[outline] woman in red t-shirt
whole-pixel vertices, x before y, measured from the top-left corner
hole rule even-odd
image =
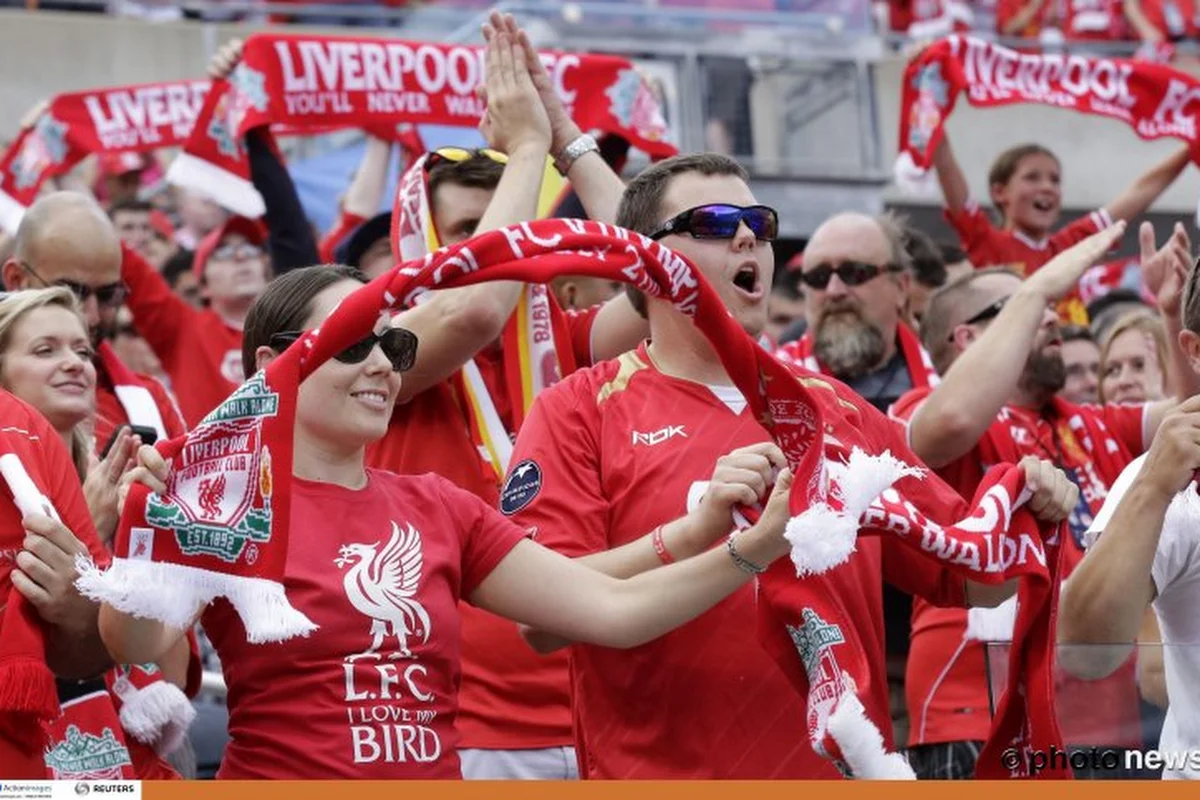
[[[278,644],[250,645],[237,613],[222,599],[205,609],[200,618],[220,657],[228,687],[230,741],[219,775],[226,778],[459,778],[455,723],[459,677],[459,600],[465,600],[495,613],[577,641],[627,648],[649,641],[709,609],[790,548],[783,536],[791,474],[781,473],[759,524],[732,537],[732,544],[625,580],[609,577],[535,543],[537,532],[521,529],[484,502],[437,475],[397,475],[364,467],[365,447],[385,434],[404,371],[415,354],[416,338],[403,329],[385,328],[317,368],[299,388],[295,426],[291,527],[284,583],[290,602],[319,626],[311,636]],[[248,374],[262,368],[362,284],[357,272],[345,267],[316,267],[294,271],[271,282],[246,319],[243,359]],[[120,658],[151,658],[172,644],[182,632],[102,608],[101,631],[110,650]],[[138,471],[140,478],[161,492],[165,464]],[[760,500],[769,484],[771,465],[764,457],[754,491]],[[541,490],[541,476],[535,464],[523,478],[531,497]],[[628,545],[654,551],[654,534]]]

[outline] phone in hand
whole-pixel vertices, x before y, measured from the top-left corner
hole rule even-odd
[[[142,444],[154,444],[157,440],[157,431],[153,428],[145,426],[133,425],[121,425],[116,428],[110,438],[106,445],[100,454],[101,459],[107,456],[116,442],[123,429],[128,428],[134,434],[140,437]]]

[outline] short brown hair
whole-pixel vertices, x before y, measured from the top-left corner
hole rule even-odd
[[[358,269],[343,265],[324,265],[295,269],[271,281],[250,309],[244,324],[242,354],[244,375],[251,376],[257,371],[255,351],[261,346],[270,346],[270,338],[278,333],[303,330],[306,321],[312,312],[313,300],[321,291],[346,279],[366,284],[366,279]]]
[[[446,183],[487,190],[494,190],[498,184],[504,169],[504,164],[477,152],[468,159],[456,162],[441,158],[429,170],[429,192],[431,197],[441,185]]]
[[[654,234],[665,221],[661,219],[663,199],[671,182],[676,176],[687,173],[696,173],[706,176],[732,176],[748,182],[749,174],[735,159],[716,153],[699,153],[674,156],[651,165],[629,182],[620,200],[615,221],[618,226],[646,235]],[[646,303],[644,294],[626,283],[625,290],[633,306],[642,316],[646,315]]]
[[[954,330],[967,315],[963,313],[964,303],[975,295],[974,283],[983,277],[995,274],[1004,274],[1021,277],[1008,268],[994,267],[973,271],[939,288],[931,295],[920,325],[920,337],[923,345],[929,354],[939,375],[945,376],[957,356],[951,338]]]
[[[988,174],[988,187],[1007,184],[1015,174],[1020,164],[1025,158],[1036,155],[1044,155],[1050,157],[1058,164],[1060,163],[1056,155],[1051,151],[1043,146],[1031,143],[1027,143],[1010,148],[1004,151],[993,161]]]

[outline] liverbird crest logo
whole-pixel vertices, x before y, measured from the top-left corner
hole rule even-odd
[[[381,551],[378,542],[371,544],[349,544],[341,546],[335,564],[339,568],[350,567],[343,582],[347,596],[354,608],[372,619],[370,630],[372,641],[367,651],[345,657],[349,663],[365,657],[382,659],[381,649],[389,636],[395,637],[397,649],[388,655],[388,659],[416,658],[409,647],[409,637],[419,637],[422,644],[428,642],[431,632],[431,625],[428,613],[416,597],[423,566],[422,542],[420,534],[410,523],[404,531],[393,521],[391,537]]]

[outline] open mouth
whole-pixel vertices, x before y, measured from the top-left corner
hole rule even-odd
[[[740,266],[732,281],[735,287],[748,294],[753,294],[757,292],[759,275],[757,266],[751,263]]]
[[[1040,212],[1049,212],[1054,210],[1054,202],[1048,199],[1041,198],[1033,200],[1033,205],[1034,209]]]

